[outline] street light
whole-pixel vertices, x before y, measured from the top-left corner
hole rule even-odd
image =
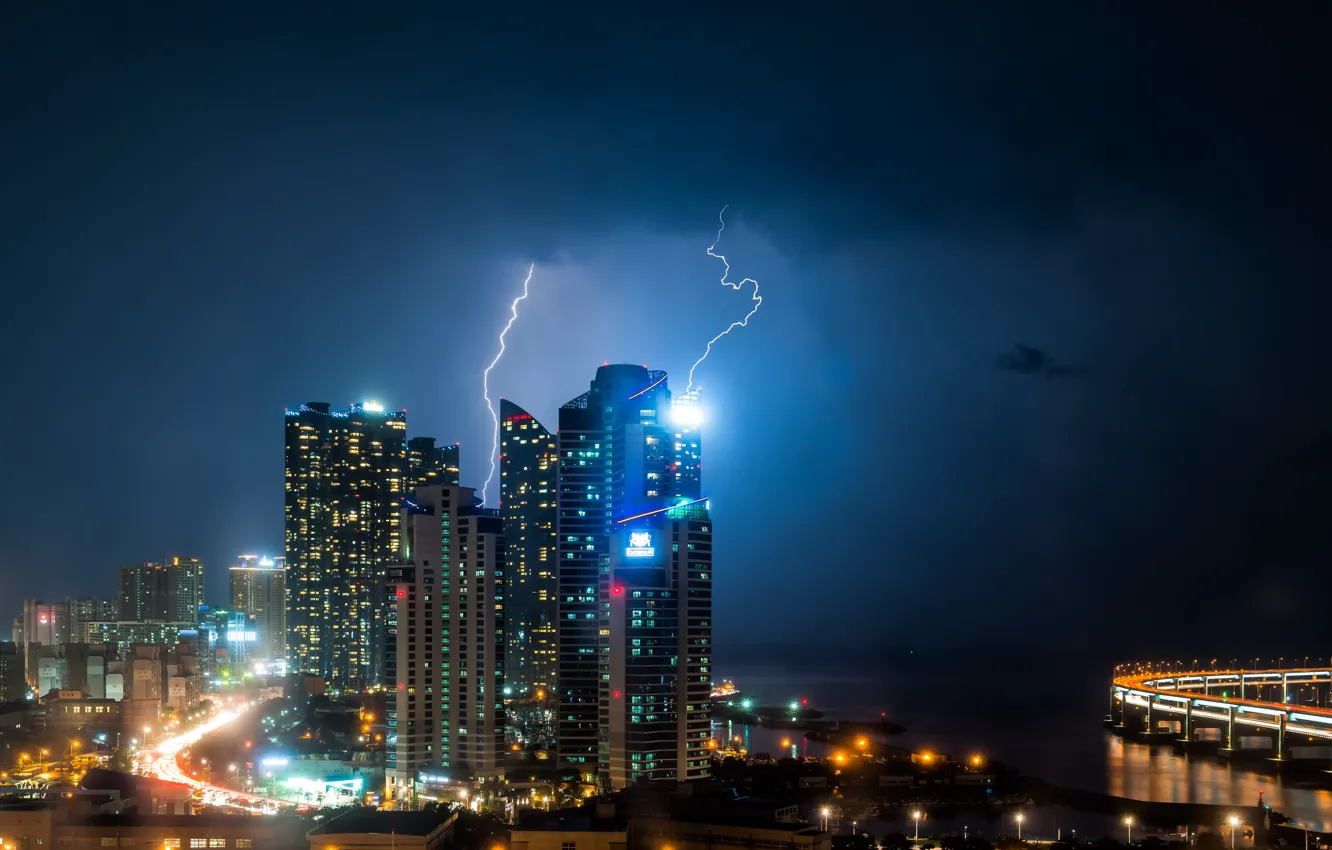
[[[1015,820],[1017,827],[1017,838],[1020,843],[1022,839],[1021,835],[1022,825],[1025,816],[1020,812],[1015,815]]]
[[[915,822],[915,833],[914,842],[918,844],[919,840],[919,824],[922,817],[922,812],[918,810],[912,812],[913,819]]]
[[[1228,818],[1228,822],[1231,828],[1232,842],[1232,850],[1235,848],[1236,836],[1236,832],[1241,823],[1240,817],[1236,815],[1232,815]]]
[[[1124,820],[1127,830],[1127,843],[1131,845],[1132,843],[1132,827],[1134,820],[1132,816],[1125,816]]]
[[[827,820],[830,815],[830,808],[825,806],[821,809],[821,813],[823,821],[822,830],[826,832],[827,830]]]

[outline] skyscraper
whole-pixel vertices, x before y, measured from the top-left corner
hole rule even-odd
[[[618,520],[612,537],[609,621],[602,638],[603,666],[602,700],[608,704],[603,760],[611,788],[625,788],[640,779],[695,780],[709,775],[711,635],[711,523],[705,501],[698,501]]]
[[[291,670],[320,674],[336,689],[372,686],[378,681],[378,631],[382,611],[379,599],[387,565],[397,560],[399,548],[399,513],[408,475],[405,411],[387,412],[377,403],[354,404],[346,410],[331,410],[327,403],[312,402],[286,412],[285,528],[288,602],[287,607],[288,651]]]
[[[507,640],[506,683],[513,694],[522,695],[551,690],[555,674],[555,529],[558,453],[555,437],[530,414],[507,399],[500,399],[501,510],[506,541],[506,573],[508,596],[506,600]]]
[[[55,645],[69,641],[69,627],[66,607],[62,605],[48,604],[35,599],[25,599],[23,605],[23,643],[28,644]]]
[[[70,642],[88,643],[91,623],[102,622],[115,620],[119,614],[117,602],[88,597],[77,599],[68,596],[65,603],[70,626]]]
[[[119,567],[118,604],[118,619],[124,621],[163,621],[175,619],[169,614],[170,608],[168,600],[167,572],[161,564],[149,562]]]
[[[460,468],[460,445],[457,443],[436,448],[436,437],[415,437],[408,440],[409,492],[417,487],[446,484],[459,484]]]
[[[25,699],[28,689],[25,674],[25,651],[14,642],[0,642],[0,702],[12,702]]]
[[[258,657],[267,660],[280,660],[286,657],[285,558],[270,559],[252,555],[240,555],[241,565],[229,568],[231,607],[251,618],[257,638],[255,652]]]
[[[505,719],[503,700],[505,677],[504,593],[505,540],[500,512],[479,507],[473,488],[450,485],[422,487],[404,505],[405,555],[414,573],[394,571],[390,585],[394,597],[388,604],[395,613],[395,695],[389,749],[396,748],[395,769],[405,779],[405,765],[422,763],[421,746],[437,744],[435,763],[455,776],[493,777],[501,774]],[[436,694],[440,727],[426,731],[438,737],[425,742],[422,727],[435,714],[431,694]],[[427,595],[428,570],[439,570],[435,593]],[[432,594],[440,604],[438,621],[424,605]],[[420,695],[424,688],[424,703],[413,719],[411,697]],[[426,654],[438,646],[439,667]],[[423,607],[415,609],[409,604],[414,591]],[[398,592],[409,594],[406,603],[398,602]],[[431,631],[439,623],[438,639]]]
[[[423,770],[438,766],[441,758],[441,745],[447,738],[442,706],[444,684],[435,682],[436,677],[447,678],[448,674],[441,663],[441,569],[439,559],[422,558],[422,563],[434,560],[434,566],[392,566],[388,568],[385,588],[383,685],[386,689],[386,799],[403,800],[412,797],[417,775]],[[407,539],[413,538],[410,521],[405,527]]]
[[[198,607],[204,604],[204,565],[199,559],[175,557],[167,564],[148,562],[121,567],[119,571],[119,590],[118,603],[119,619],[127,621],[150,621],[198,622]]]
[[[701,389],[695,388],[672,399],[671,406],[671,419],[669,423],[673,441],[674,458],[672,464],[672,497],[676,500],[682,499],[693,500],[702,497],[701,474],[701,442],[702,402]]]
[[[641,776],[686,779],[707,773],[689,753],[701,731],[697,746],[705,746],[708,708],[706,681],[700,698],[689,667],[709,668],[711,640],[710,596],[692,596],[685,618],[698,622],[681,630],[681,598],[692,591],[688,553],[682,560],[672,538],[670,551],[651,540],[691,533],[677,524],[705,514],[697,473],[675,477],[682,467],[702,468],[694,402],[676,429],[665,373],[627,364],[600,367],[588,391],[560,409],[557,539],[558,708],[557,731],[559,758],[607,787]],[[706,651],[679,653],[680,639]],[[709,539],[707,581],[710,585],[710,521],[701,519]],[[660,616],[670,626],[648,626]],[[642,604],[627,609],[620,597]]]
[[[198,609],[205,604],[204,591],[204,565],[200,559],[173,557],[170,563],[165,565],[167,576],[167,619],[182,622],[198,622]]]

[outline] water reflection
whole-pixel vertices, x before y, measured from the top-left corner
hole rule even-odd
[[[784,705],[789,699],[806,697],[830,719],[888,717],[906,726],[906,733],[870,747],[876,753],[892,746],[962,756],[977,752],[1059,785],[1149,801],[1193,802],[1227,806],[1256,805],[1259,794],[1275,809],[1313,829],[1332,830],[1332,792],[1306,787],[1279,777],[1247,772],[1216,760],[1176,753],[1172,748],[1124,742],[1101,727],[1108,700],[1106,678],[1098,669],[1071,670],[1067,682],[1070,699],[1047,711],[1032,711],[1027,696],[1044,686],[1047,672],[1038,668],[1029,673],[987,668],[960,658],[957,663],[895,666],[870,676],[854,666],[799,669],[773,664],[731,668],[741,689],[759,705]],[[737,743],[751,754],[766,753],[775,757],[827,757],[833,749],[829,745],[809,740],[794,730],[778,730],[720,721],[714,723],[714,737],[720,742]],[[1055,834],[1071,826],[1061,813],[1052,811],[1040,829]],[[1079,816],[1078,829],[1120,829],[1116,822],[1092,825]]]
[[[1125,741],[1114,735],[1106,734],[1106,791],[1111,794],[1139,800],[1162,802],[1186,802],[1219,805],[1256,805],[1261,794],[1264,801],[1275,809],[1311,828],[1322,831],[1332,830],[1332,792],[1287,783],[1281,776],[1260,774],[1237,768],[1218,760],[1178,753],[1173,748]]]
[[[1307,827],[1321,831],[1332,831],[1332,791],[1287,782],[1283,777],[1246,771],[1219,760],[1179,753],[1170,747],[1130,742],[1103,732],[1106,766],[1104,792],[1142,801],[1257,806],[1260,794],[1264,802]],[[767,755],[776,758],[828,757],[837,751],[837,747],[809,739],[797,731],[758,727],[727,721],[714,721],[713,735],[720,745],[744,749],[750,756]],[[870,744],[870,752],[887,752],[898,744],[876,741]]]

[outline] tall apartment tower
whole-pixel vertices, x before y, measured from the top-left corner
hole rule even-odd
[[[198,623],[198,607],[204,604],[204,565],[199,559],[174,557],[166,565],[150,562],[121,567],[119,571],[118,619],[126,621],[165,621]]]
[[[323,676],[331,688],[360,688],[376,685],[379,679],[380,594],[388,565],[397,561],[400,546],[399,517],[408,475],[405,411],[388,412],[378,403],[368,402],[333,411],[327,403],[312,402],[285,413],[285,531],[288,655],[290,669]]]
[[[89,597],[78,599],[67,597],[65,602],[70,628],[70,642],[89,643],[90,626],[96,622],[115,621],[118,615],[118,606],[116,602]]]
[[[272,559],[253,555],[240,555],[241,564],[229,570],[231,607],[252,618],[257,639],[255,650],[257,656],[266,660],[279,660],[286,657],[286,633],[285,558]]]
[[[385,798],[392,800],[410,799],[419,772],[440,765],[441,746],[447,739],[443,707],[442,678],[447,671],[442,665],[442,625],[439,618],[443,603],[440,594],[440,560],[422,557],[423,566],[392,566],[388,568],[385,588],[383,684],[387,692],[386,729]],[[412,538],[412,524],[405,525],[408,540]]]
[[[436,732],[436,764],[456,776],[493,777],[502,774],[505,716],[502,697],[505,684],[505,541],[500,511],[481,508],[473,488],[443,485],[418,488],[414,497],[404,501],[404,566],[417,570],[413,577],[420,602],[427,578],[437,578],[433,595],[439,606],[438,620],[427,617],[423,606],[413,625],[410,608],[397,611],[397,658],[394,676],[398,694],[426,689],[427,706],[431,688],[436,688],[438,709],[417,709],[416,723],[424,722],[423,710],[431,710],[440,721]],[[404,727],[404,718],[398,714],[396,732],[402,758],[396,760],[401,774],[414,742],[420,748],[418,727]],[[425,666],[427,647],[438,647],[438,668]],[[411,594],[411,585],[404,581],[393,588]],[[436,622],[440,628],[438,638],[429,632]],[[404,731],[416,731],[416,738],[404,738]],[[403,614],[409,616],[405,642]],[[396,710],[412,711],[410,701]],[[426,575],[425,571],[438,569],[438,576]]]
[[[173,557],[170,563],[164,565],[167,573],[167,606],[168,620],[197,623],[199,610],[205,603],[204,592],[204,563],[198,559],[192,558]]]
[[[446,484],[459,484],[460,468],[460,444],[456,443],[436,448],[436,437],[416,437],[408,440],[407,447],[409,470],[409,493],[417,487]]]
[[[671,490],[673,500],[694,500],[702,497],[701,470],[701,448],[702,400],[701,389],[695,388],[672,399],[669,425],[673,443],[674,458],[671,471],[673,480]]]
[[[149,562],[119,567],[118,602],[118,621],[165,621],[173,619],[168,599],[168,575],[166,569],[160,564]]]
[[[711,523],[705,502],[693,502],[618,521],[612,537],[609,626],[603,638],[603,700],[609,697],[608,725],[602,738],[608,757],[604,760],[610,788],[626,788],[640,779],[694,780],[709,776],[712,608]]]
[[[0,702],[15,702],[25,699],[28,692],[25,670],[25,653],[21,647],[13,642],[0,642]]]
[[[706,741],[709,704],[706,674],[711,665],[710,525],[702,497],[696,397],[681,406],[690,408],[677,422],[665,373],[629,365],[605,365],[598,370],[589,390],[560,409],[557,544],[558,709],[557,744],[559,759],[605,787],[618,787],[639,777],[683,780],[707,775]],[[697,522],[706,532],[679,527],[680,522]],[[691,542],[675,538],[692,533],[709,537]],[[675,475],[690,464],[696,473]],[[702,561],[699,545],[706,545],[707,562]],[[677,651],[686,639],[692,652]],[[672,625],[656,627],[657,618]]]
[[[500,399],[500,435],[501,511],[506,541],[506,575],[508,596],[506,600],[506,687],[517,696],[534,695],[551,691],[555,680],[555,581],[556,541],[555,527],[558,462],[556,438],[531,415],[513,402]]]
[[[36,599],[25,599],[23,605],[23,631],[22,640],[26,645],[35,643],[47,646],[56,645],[69,641],[69,628],[67,608],[62,605],[44,603]]]

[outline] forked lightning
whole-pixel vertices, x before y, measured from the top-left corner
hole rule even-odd
[[[725,267],[724,273],[720,281],[724,285],[740,291],[745,284],[751,283],[755,286],[751,300],[755,304],[743,319],[732,323],[723,331],[709,341],[703,354],[693,365],[689,371],[687,392],[693,388],[695,370],[709,355],[713,344],[736,328],[746,326],[748,321],[758,310],[762,303],[758,282],[748,277],[737,283],[727,280],[730,268],[725,256],[714,252],[725,226],[724,214],[729,205],[723,207],[719,215],[719,227],[716,238],[707,251],[708,255],[722,261]]]
[[[499,350],[483,374],[483,395],[494,424],[493,429],[492,450],[490,454],[489,472],[480,493],[484,503],[487,499],[488,489],[495,472],[499,445],[499,422],[498,413],[489,397],[488,376],[500,360],[505,352],[505,338],[507,333],[517,319],[519,303],[527,298],[529,293],[529,284],[534,272],[534,262],[530,267],[523,285],[523,292],[511,303],[511,316],[499,336]]]

